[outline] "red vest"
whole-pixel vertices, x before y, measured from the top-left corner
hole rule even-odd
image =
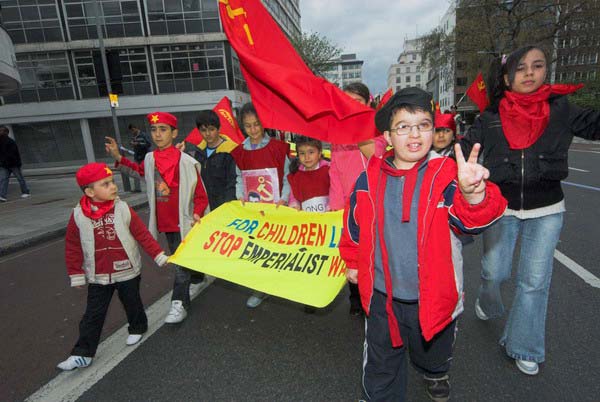
[[[284,168],[289,149],[289,144],[275,139],[271,138],[268,144],[262,148],[254,150],[245,150],[242,144],[238,145],[231,153],[239,169],[243,171],[248,170],[268,168],[277,168],[279,180],[280,193],[283,186]]]
[[[300,170],[287,176],[294,197],[301,203],[314,197],[327,196],[329,195],[330,182],[329,173],[329,166],[323,166],[315,170],[309,171],[304,171]]]

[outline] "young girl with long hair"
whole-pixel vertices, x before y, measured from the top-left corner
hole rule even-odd
[[[600,113],[571,104],[566,95],[582,87],[574,85],[550,85],[545,83],[548,69],[548,61],[543,50],[535,46],[528,46],[517,50],[501,61],[497,61],[491,80],[491,105],[475,122],[461,143],[466,153],[476,142],[482,145],[483,163],[490,171],[490,181],[498,184],[504,197],[508,200],[508,210],[497,224],[483,233],[484,254],[482,260],[481,285],[474,309],[478,318],[485,320],[501,316],[505,309],[501,296],[500,285],[511,277],[513,256],[519,239],[520,245],[516,281],[516,291],[500,343],[522,372],[532,376],[539,372],[539,364],[545,360],[545,326],[554,252],[562,228],[565,205],[561,183],[568,175],[568,152],[573,136],[594,140],[600,139]]]

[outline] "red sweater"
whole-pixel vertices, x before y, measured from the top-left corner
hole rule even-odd
[[[280,193],[283,187],[284,170],[286,159],[290,149],[289,144],[272,138],[265,147],[254,150],[245,150],[242,144],[238,145],[231,153],[239,169],[243,171],[248,170],[267,168],[277,168],[279,183],[279,187]]]
[[[158,231],[163,233],[170,232],[180,232],[178,211],[179,205],[179,169],[176,169],[174,177],[176,184],[169,187],[158,173],[155,178],[156,198],[156,214]],[[194,213],[202,216],[208,205],[208,197],[200,175],[198,175],[198,181],[194,193]],[[140,176],[144,176],[144,162],[138,164],[123,157],[119,163],[137,172]],[[159,173],[157,168],[155,171]]]
[[[116,272],[114,264],[128,264],[128,257],[120,241],[117,237],[114,226],[114,208],[98,219],[92,221],[94,227],[95,269],[96,274],[112,274]],[[65,258],[68,275],[85,274],[82,266],[84,259],[79,230],[72,213],[65,234]],[[149,256],[154,259],[164,251],[148,230],[134,210],[130,208],[131,218],[129,228],[132,235],[139,243]]]

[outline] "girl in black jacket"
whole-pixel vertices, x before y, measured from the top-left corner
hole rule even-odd
[[[475,122],[461,143],[465,153],[476,143],[482,144],[483,165],[490,170],[490,181],[499,185],[503,195],[508,201],[508,209],[503,218],[483,234],[484,251],[481,276],[482,280],[475,306],[476,315],[483,320],[500,317],[505,312],[499,286],[510,277],[517,239],[521,238],[516,290],[511,310],[500,341],[509,356],[515,359],[517,367],[526,374],[535,375],[539,370],[538,364],[545,360],[545,324],[554,253],[561,231],[565,206],[561,183],[568,175],[568,150],[574,135],[588,139],[600,139],[600,113],[570,104],[566,95],[579,89],[582,85],[546,85],[547,59],[540,47],[528,46],[517,50],[495,65],[497,73],[492,72],[491,105]]]

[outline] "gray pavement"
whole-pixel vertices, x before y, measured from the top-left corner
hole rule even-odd
[[[71,212],[82,194],[76,183],[74,175],[75,168],[68,167],[53,171],[51,175],[40,175],[41,171],[29,170],[24,171],[26,180],[32,196],[26,199],[22,199],[17,181],[12,177],[9,184],[8,201],[0,204],[0,256],[8,254],[63,234]],[[135,209],[148,205],[143,182],[141,193],[123,192],[121,176],[117,173],[115,180],[120,190],[120,197]]]

